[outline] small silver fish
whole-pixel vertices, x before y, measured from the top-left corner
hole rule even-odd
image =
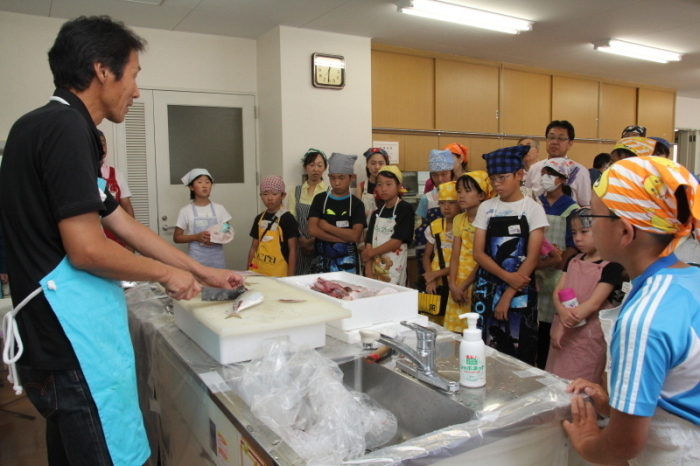
[[[241,318],[239,314],[241,311],[259,304],[264,300],[264,296],[261,292],[253,290],[248,290],[238,297],[233,303],[233,309],[227,313],[226,318],[234,317]]]

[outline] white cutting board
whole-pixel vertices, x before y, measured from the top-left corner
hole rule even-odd
[[[200,295],[188,301],[177,301],[180,306],[213,332],[221,337],[225,337],[265,332],[289,328],[306,326],[351,317],[351,312],[338,304],[330,303],[321,297],[314,296],[315,292],[302,290],[273,278],[272,277],[247,277],[246,286],[250,289],[260,291],[264,296],[264,302],[240,312],[241,319],[234,317],[226,319],[226,314],[232,309],[233,301],[218,302],[202,301]],[[292,299],[305,300],[300,303],[282,303],[279,299]]]

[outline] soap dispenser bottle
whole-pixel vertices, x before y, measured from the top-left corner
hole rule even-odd
[[[463,331],[463,338],[460,345],[460,359],[459,363],[460,371],[460,385],[467,387],[483,387],[486,383],[486,370],[485,345],[482,339],[482,331],[477,328],[477,322],[480,317],[478,313],[470,312],[459,316],[461,319],[466,318],[468,322],[468,328]]]

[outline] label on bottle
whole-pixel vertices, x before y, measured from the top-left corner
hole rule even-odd
[[[460,365],[461,375],[463,379],[469,382],[477,382],[483,376],[484,370],[484,363],[477,356],[473,355],[465,355],[464,359]]]

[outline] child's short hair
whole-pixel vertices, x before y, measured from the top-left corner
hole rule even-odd
[[[474,178],[464,173],[456,182],[456,189],[458,190],[461,188],[466,190],[467,192],[471,192],[472,190],[476,190],[478,194],[482,194],[486,195],[486,194]]]

